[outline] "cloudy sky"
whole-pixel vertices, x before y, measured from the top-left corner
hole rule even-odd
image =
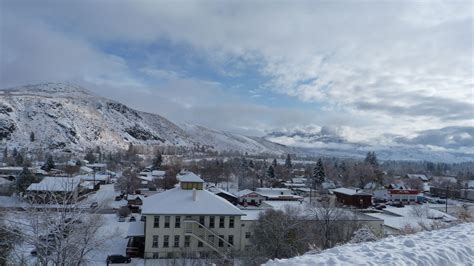
[[[472,145],[474,116],[473,68],[473,3],[469,1],[352,1],[203,1],[198,2],[176,1],[25,1],[1,0],[0,31],[1,88],[42,82],[63,81],[81,85],[100,95],[114,99],[141,110],[158,113],[177,123],[185,122],[252,135],[263,135],[270,131],[317,130],[322,127],[330,128],[350,141],[389,143],[396,142],[438,141],[424,136],[441,135],[441,141],[447,141],[442,132],[457,132],[455,138]]]

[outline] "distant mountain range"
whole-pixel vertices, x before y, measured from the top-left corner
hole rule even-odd
[[[195,125],[176,125],[160,115],[134,110],[121,103],[98,96],[79,86],[59,83],[49,83],[47,84],[31,85],[0,90],[0,134],[1,146],[51,150],[61,152],[83,152],[87,149],[99,146],[106,149],[126,148],[128,144],[181,146],[190,148],[203,146],[207,149],[218,151],[237,151],[252,154],[266,153],[277,155],[288,153],[294,153],[304,155],[346,157],[361,157],[371,150],[376,150],[379,159],[450,161],[474,160],[474,154],[449,151],[435,151],[413,144],[413,139],[399,139],[400,146],[384,147],[349,142],[328,128],[323,128],[319,131],[309,131],[301,130],[269,132],[265,137],[253,137],[215,130]],[[29,140],[32,131],[34,135],[34,141]],[[452,134],[452,129],[445,131]],[[429,141],[425,137],[422,141]]]

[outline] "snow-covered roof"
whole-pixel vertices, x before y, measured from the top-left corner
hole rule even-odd
[[[237,197],[241,197],[247,195],[251,193],[253,193],[255,192],[249,189],[243,189],[245,190],[241,190],[235,193]]]
[[[137,195],[128,194],[126,200],[134,200],[138,198],[142,200],[142,202],[145,198],[144,195],[135,194]]]
[[[474,188],[474,180],[468,180],[467,183],[468,188]]]
[[[422,174],[407,174],[408,178],[413,179],[417,179],[417,178],[423,181],[428,181],[429,179],[426,175]]]
[[[154,176],[156,176],[160,177],[165,175],[166,173],[166,171],[158,170],[154,170],[150,173]]]
[[[107,166],[107,164],[103,163],[95,163],[91,164],[86,164],[87,167],[98,168],[106,168]]]
[[[142,209],[142,214],[171,214],[194,215],[245,215],[242,211],[223,198],[218,196],[207,190],[184,190],[179,187],[177,187],[145,198]],[[192,193],[196,193],[195,201]]]
[[[43,180],[39,183],[34,183],[30,185],[27,189],[27,191],[41,191],[62,192],[69,192],[73,191],[77,188],[81,181],[81,177],[52,177],[48,176],[43,178]]]
[[[82,166],[80,167],[80,171],[82,171],[88,173],[92,173],[95,171],[91,168],[86,166]]]
[[[222,189],[218,188],[214,186],[210,186],[206,188],[208,189],[207,190],[215,194],[217,194],[222,193],[234,198],[237,198],[237,196],[229,192]]]
[[[177,179],[181,182],[205,182],[200,177],[195,174],[191,172],[188,172],[182,175],[177,176]]]
[[[109,179],[109,175],[105,174],[95,174],[95,178],[94,175],[79,175],[75,177],[77,177],[83,180],[92,181],[107,181]]]
[[[296,178],[291,178],[291,182],[294,183],[305,183],[307,182],[307,178],[303,177],[294,177]]]
[[[344,194],[347,195],[372,195],[367,193],[366,193],[360,190],[361,191],[355,190],[357,189],[344,188],[340,187],[342,188],[337,188],[333,190],[333,192],[338,193]]]
[[[256,192],[262,195],[266,196],[285,195],[291,195],[292,193],[290,189],[284,188],[256,188]]]
[[[260,214],[266,210],[263,209],[242,209],[242,210],[246,215],[241,217],[241,220],[245,221],[249,221],[258,220]]]
[[[297,265],[305,266],[308,265],[368,265],[366,264],[376,265],[470,265],[474,264],[474,256],[472,256],[472,243],[474,243],[474,223],[467,223],[443,229],[423,232],[415,234],[386,238],[373,242],[368,242],[342,245],[316,253],[308,253],[304,255],[288,259],[277,259],[267,262],[266,265],[274,266]]]
[[[129,225],[127,233],[127,237],[144,236],[145,234],[145,222],[141,221],[136,221],[134,222],[130,222]]]

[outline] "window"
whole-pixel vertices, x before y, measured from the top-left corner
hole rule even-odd
[[[220,216],[219,219],[219,228],[224,228],[225,226],[225,222],[224,224],[225,220],[225,216]]]
[[[198,242],[198,247],[203,247],[203,242],[199,241]]]
[[[152,248],[158,248],[158,243],[159,237],[158,235],[154,235],[153,237],[152,244]]]
[[[154,228],[159,228],[160,216],[154,216]]]
[[[201,225],[205,225],[205,216],[199,216],[199,222]]]
[[[184,245],[184,247],[190,247],[190,236],[185,236]]]
[[[180,228],[180,226],[181,216],[176,216],[175,219],[175,228]]]
[[[159,253],[158,252],[154,252],[152,255],[153,259],[158,259],[159,257]]]
[[[170,216],[165,216],[165,222],[164,226],[165,228],[169,228],[170,226]]]
[[[175,235],[174,238],[174,247],[179,247],[180,237],[179,235]]]
[[[228,240],[229,244],[233,245],[233,235],[229,235],[228,238]]]
[[[214,216],[210,216],[209,221],[209,228],[214,228],[215,224],[215,218]]]
[[[234,221],[235,217],[231,216],[229,218],[229,228],[234,228]]]
[[[214,235],[209,235],[208,237],[208,241],[212,243],[214,246],[214,238],[215,240]]]
[[[169,236],[167,235],[164,236],[163,246],[164,248],[168,248],[169,246]]]
[[[247,238],[247,239],[251,237],[251,233],[250,232],[246,232],[245,234],[245,238]]]
[[[224,245],[223,238],[225,237],[223,235],[219,235],[219,239],[218,244],[219,247],[223,247]]]

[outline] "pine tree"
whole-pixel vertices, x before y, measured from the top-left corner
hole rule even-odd
[[[21,153],[18,153],[16,157],[14,158],[15,162],[15,165],[18,166],[22,166],[24,161],[24,159]]]
[[[27,167],[23,167],[23,169],[22,171],[17,178],[16,183],[17,190],[20,192],[24,192],[31,184],[35,182],[35,176],[31,173]]]
[[[266,175],[267,177],[272,179],[275,178],[275,173],[273,165],[270,165],[267,170]]]
[[[273,168],[274,167],[277,167],[278,164],[276,159],[274,159],[272,163]]]
[[[375,152],[368,152],[365,159],[365,163],[370,165],[374,168],[377,169],[379,165],[378,164],[377,158]]]
[[[51,169],[55,168],[55,163],[52,156],[50,155],[49,155],[46,162],[45,163],[41,168],[43,170],[47,171],[47,172],[51,171]]]
[[[162,163],[163,160],[162,155],[158,150],[153,161],[152,165],[152,169],[155,170],[159,169],[161,167]]]
[[[85,156],[84,159],[90,163],[94,163],[96,162],[96,158],[92,150],[89,150]]]
[[[287,157],[285,163],[285,167],[289,169],[293,168],[292,167],[292,164],[290,154],[287,154]]]
[[[30,135],[30,141],[33,142],[35,141],[35,136],[34,132],[31,132]]]
[[[254,162],[252,161],[254,160],[250,160],[249,163],[249,167],[253,169],[255,166]]]
[[[316,166],[313,171],[313,177],[312,175],[313,183],[313,187],[320,186],[325,180],[325,173],[323,163],[321,158],[319,158],[317,162]]]

